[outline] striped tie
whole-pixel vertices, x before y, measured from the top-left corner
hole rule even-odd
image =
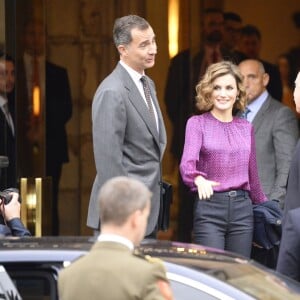
[[[150,89],[147,80],[145,76],[142,76],[140,80],[141,80],[143,86],[145,97],[149,111],[151,116],[155,122],[156,123],[155,115],[153,107],[152,100],[151,102]]]

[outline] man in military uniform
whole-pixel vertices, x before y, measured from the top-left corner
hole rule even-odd
[[[90,252],[60,272],[58,281],[59,299],[63,300],[72,299],[108,299],[112,300],[143,299],[173,299],[171,291],[162,262],[133,254],[134,246],[138,245],[145,235],[152,194],[144,184],[135,179],[121,176],[113,178],[107,181],[102,187],[98,198],[99,202],[101,226],[101,233]]]

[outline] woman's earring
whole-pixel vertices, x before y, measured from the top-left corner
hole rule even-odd
[[[236,101],[239,101],[240,99],[238,95],[236,98]]]

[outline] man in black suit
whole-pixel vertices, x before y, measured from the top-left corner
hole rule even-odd
[[[24,53],[20,67],[20,80],[19,84],[22,84],[22,76],[25,77],[26,86],[23,92],[24,100],[27,96],[28,102],[24,101],[25,103],[24,113],[28,115],[26,136],[30,145],[34,144],[34,138],[38,137],[40,131],[38,127],[42,128],[43,124],[39,123],[38,126],[31,123],[32,111],[31,102],[32,104],[32,94],[33,86],[38,83],[40,90],[41,98],[45,96],[45,154],[46,162],[45,175],[52,177],[52,235],[59,235],[58,197],[59,185],[63,163],[68,162],[68,152],[67,135],[65,126],[72,116],[72,103],[68,75],[66,69],[47,61],[44,50],[45,46],[45,29],[41,20],[29,20],[24,27],[23,41]],[[35,176],[40,176],[44,174],[32,174],[31,166],[22,171]]]
[[[1,174],[0,183],[0,188],[2,189],[10,187],[15,187],[17,183],[16,176],[16,162],[15,139],[15,105],[14,98],[15,76],[15,65],[14,61],[12,57],[4,53],[0,53],[0,155],[4,155],[8,157],[9,163],[8,167],[3,169]]]
[[[300,197],[299,199],[300,191],[300,139],[298,142],[290,165],[286,196],[284,204],[284,210],[283,223],[285,222],[286,216],[289,210],[294,209],[300,207]],[[294,99],[296,106],[296,111],[300,114],[300,71],[299,71],[295,81],[294,95]]]
[[[299,221],[300,217],[300,207],[293,209],[288,211],[283,229],[279,253],[277,266],[276,270],[281,273],[295,280],[300,281],[300,225]]]
[[[299,198],[300,192],[300,142],[299,140],[291,163],[287,187],[287,192],[285,202],[283,220],[283,230],[279,253],[277,267],[277,271],[278,271],[296,280],[300,281],[300,225],[299,221],[300,215],[300,200]],[[294,98],[297,112],[300,112],[300,73],[299,71],[295,81]]]

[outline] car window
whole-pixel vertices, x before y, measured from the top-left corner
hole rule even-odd
[[[23,300],[53,300],[57,299],[57,294],[56,279],[50,270],[18,270],[13,270],[15,271],[10,271],[10,275],[21,296]]]
[[[55,296],[55,287],[51,287],[51,278],[45,274],[36,274],[28,276],[24,274],[23,275],[19,275],[15,277],[14,278],[15,283],[23,298],[23,300],[33,300],[37,299],[46,300],[56,299]]]

